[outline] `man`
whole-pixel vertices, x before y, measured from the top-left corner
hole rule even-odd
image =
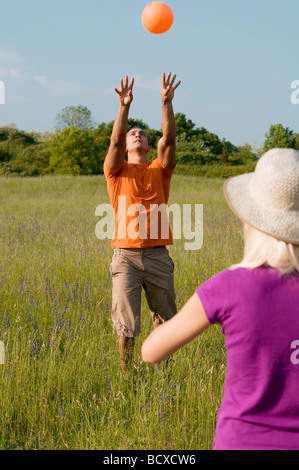
[[[174,265],[165,246],[172,244],[172,237],[169,228],[165,232],[165,220],[158,208],[165,207],[168,201],[171,177],[176,164],[175,141],[176,136],[174,115],[172,103],[174,93],[180,82],[175,83],[176,75],[171,78],[171,73],[166,77],[163,72],[161,93],[162,103],[162,137],[159,141],[157,158],[148,164],[147,157],[150,147],[146,133],[136,126],[128,131],[128,116],[133,97],[134,78],[128,85],[128,77],[121,81],[121,90],[115,89],[119,99],[119,111],[113,127],[109,149],[104,164],[104,169],[109,197],[114,210],[115,220],[115,231],[111,246],[115,249],[110,269],[113,281],[112,296],[112,315],[113,325],[118,337],[119,350],[123,374],[127,379],[127,367],[132,357],[136,337],[140,332],[141,292],[143,287],[153,319],[154,328],[172,317],[176,311],[173,269]],[[128,158],[125,162],[126,152]]]

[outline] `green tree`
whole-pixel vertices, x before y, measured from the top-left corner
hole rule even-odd
[[[272,148],[295,148],[296,141],[296,137],[294,136],[293,131],[288,128],[289,127],[284,128],[281,123],[270,126],[269,132],[265,134],[266,140],[265,138],[263,150],[265,152]]]
[[[50,152],[49,171],[56,174],[70,174],[74,175],[87,174],[96,174],[100,172],[100,164],[98,148],[92,135],[87,131],[73,126],[63,130],[52,139],[50,145]]]
[[[208,157],[209,151],[210,150],[206,149],[205,143],[200,137],[194,136],[188,139],[185,133],[180,133],[176,139],[176,155],[178,163],[183,164],[187,163],[194,164],[205,164]]]
[[[33,135],[23,131],[20,131],[14,127],[7,126],[3,126],[1,127],[0,128],[0,142],[9,141],[9,142],[13,142],[15,144],[25,145],[29,144],[33,144],[37,143]]]
[[[47,173],[49,162],[49,146],[47,142],[43,142],[39,137],[38,133],[30,132],[20,131],[14,126],[8,126],[0,127],[0,175],[6,175],[13,174],[23,176],[31,176],[45,174]]]
[[[114,121],[112,121],[107,124],[103,122],[97,126],[97,128],[93,130],[89,130],[90,135],[93,137],[96,148],[97,146],[98,159],[100,166],[100,172],[103,173],[103,163],[108,151]]]
[[[190,119],[187,119],[185,114],[181,113],[176,113],[175,116],[176,133],[178,137],[182,134],[184,134],[186,139],[190,138],[194,135],[194,131],[195,125]]]
[[[95,127],[96,123],[93,117],[91,111],[87,107],[79,105],[80,106],[68,106],[63,109],[56,117],[57,129],[65,129],[69,127],[73,127],[74,126],[84,130]]]
[[[220,157],[221,161],[225,164],[229,163],[229,157],[238,149],[232,143],[228,141],[224,138],[221,143],[222,145],[222,151]]]
[[[210,132],[206,129],[204,127],[200,127],[202,128],[196,129],[196,133],[204,142],[206,147],[212,155],[221,155],[223,150],[223,144],[220,139],[216,134]]]
[[[257,152],[252,145],[245,143],[238,147],[237,146],[237,150],[232,152],[229,158],[229,163],[233,165],[242,165],[252,163],[257,161],[258,160],[258,156]]]

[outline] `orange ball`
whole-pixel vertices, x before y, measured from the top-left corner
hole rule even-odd
[[[160,34],[164,33],[170,29],[172,25],[174,20],[174,16],[172,10],[168,5],[163,2],[159,1],[154,1],[146,6],[142,14],[142,23],[145,29],[154,34]]]

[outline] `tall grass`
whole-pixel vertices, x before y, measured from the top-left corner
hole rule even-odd
[[[5,345],[5,364],[0,366],[0,449],[137,449],[170,449],[181,450],[210,449],[213,441],[216,416],[221,402],[226,365],[224,339],[218,326],[213,326],[200,337],[176,353],[167,367],[156,367],[142,363],[140,356],[141,343],[153,328],[144,297],[142,305],[142,334],[137,339],[132,369],[127,382],[122,379],[116,340],[110,319],[111,291],[111,280],[108,273],[112,255],[109,239],[101,241],[95,237],[95,209],[100,203],[109,202],[104,177],[78,177],[56,176],[50,177],[0,179],[0,257],[0,339]],[[183,251],[184,240],[177,240],[169,250],[175,264],[175,279],[178,309],[182,306],[200,283],[240,258],[242,248],[240,224],[230,212],[222,196],[222,180],[174,175],[169,203],[200,203],[204,205],[204,242],[200,251]]]

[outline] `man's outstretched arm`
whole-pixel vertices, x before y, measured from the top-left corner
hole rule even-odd
[[[118,95],[120,104],[118,115],[114,123],[110,141],[109,149],[106,157],[105,162],[111,171],[120,167],[125,157],[126,149],[126,141],[128,122],[128,118],[130,106],[133,100],[133,96],[132,91],[134,83],[134,78],[131,79],[130,85],[128,85],[128,78],[126,75],[124,85],[122,79],[120,83],[121,87],[120,92],[116,87],[115,90]]]
[[[181,81],[174,85],[176,77],[175,74],[171,80],[171,75],[170,71],[166,79],[165,74],[163,72],[161,94],[162,102],[162,137],[159,141],[158,146],[158,158],[165,167],[174,168],[176,164],[176,137],[175,120],[172,102],[176,88],[180,85]]]

